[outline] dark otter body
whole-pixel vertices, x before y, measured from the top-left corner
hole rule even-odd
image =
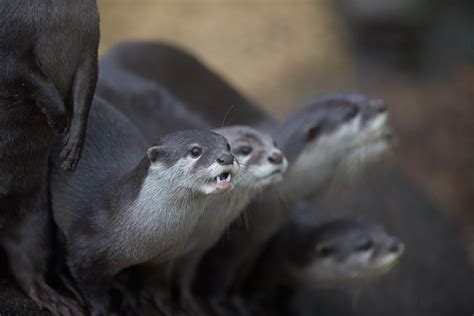
[[[1,242],[6,251],[11,269],[21,287],[39,306],[47,308],[56,313],[66,313],[61,308],[64,303],[62,298],[45,283],[44,277],[51,246],[51,224],[48,212],[47,177],[48,153],[54,130],[61,131],[67,126],[66,145],[62,151],[63,168],[73,170],[79,159],[85,132],[89,107],[95,87],[97,68],[97,51],[99,35],[99,24],[97,6],[94,0],[74,1],[27,1],[13,0],[3,2],[0,12],[0,95],[0,133],[2,137],[0,144],[0,224],[3,228],[0,234]]]
[[[313,289],[302,292],[293,305],[298,315],[360,315],[368,316],[385,315],[419,316],[470,315],[474,309],[474,271],[459,236],[459,230],[413,183],[394,168],[380,166],[358,180],[351,190],[338,191],[337,196],[332,195],[320,206],[330,210],[330,215],[361,216],[372,221],[380,223],[403,240],[407,248],[400,263],[386,276],[374,283],[358,289],[342,287],[328,291]],[[345,199],[338,198],[343,194]]]
[[[117,64],[113,54],[109,53],[100,60],[100,73],[97,85],[96,94],[105,99],[114,107],[127,116],[143,133],[150,141],[155,140],[151,138],[177,130],[193,128],[209,129],[211,125],[202,119],[198,113],[192,113],[182,101],[170,93],[158,83],[141,76],[140,74],[123,68],[121,64]]]
[[[162,86],[179,99],[183,101],[188,109],[193,113],[200,114],[208,121],[213,129],[224,125],[248,125],[255,126],[264,121],[273,121],[270,115],[266,113],[256,104],[249,100],[190,53],[182,49],[165,44],[140,42],[119,44],[112,49],[101,59],[101,66],[106,65],[127,70]]]
[[[74,174],[67,175],[62,172],[54,154],[51,178],[51,197],[54,217],[66,240],[68,265],[82,293],[88,302],[92,315],[107,315],[109,308],[108,292],[115,276],[124,269],[143,263],[161,264],[174,258],[188,247],[188,239],[200,218],[211,195],[229,189],[231,185],[229,176],[233,171],[233,159],[226,138],[210,131],[198,130],[176,132],[159,138],[156,146],[148,147],[145,139],[129,120],[100,98],[95,98],[91,113],[82,162]]]

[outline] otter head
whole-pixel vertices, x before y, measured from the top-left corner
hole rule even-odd
[[[276,131],[276,138],[290,162],[290,166],[288,174],[289,181],[294,186],[293,176],[301,185],[296,187],[308,194],[313,192],[332,177],[341,166],[352,169],[360,165],[360,162],[367,162],[380,155],[389,148],[390,129],[387,123],[387,114],[386,109],[382,101],[369,99],[361,95],[347,93],[329,94],[316,99],[309,104],[295,111]]]
[[[309,281],[321,285],[332,285],[344,282],[364,281],[381,275],[389,271],[400,257],[404,249],[403,243],[396,238],[387,234],[381,227],[352,220],[334,220],[308,230],[304,234],[294,236],[291,242],[292,247],[289,252],[290,269],[298,279]]]
[[[236,175],[239,169],[239,165],[231,152],[230,146],[226,138],[212,131],[202,130],[187,130],[171,133],[159,139],[156,145],[147,149],[147,156],[150,162],[150,167],[148,173],[161,179],[167,181],[167,185],[172,188],[189,190],[193,192],[205,194],[211,194],[223,192],[232,188],[232,177]]]
[[[235,183],[238,187],[247,187],[253,189],[260,189],[278,182],[282,180],[287,167],[287,162],[285,157],[279,148],[277,148],[276,144],[272,137],[253,128],[245,126],[233,126],[215,130],[229,140],[233,153],[239,162],[241,169]]]

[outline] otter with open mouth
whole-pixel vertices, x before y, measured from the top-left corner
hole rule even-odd
[[[128,276],[123,276],[124,279],[139,279],[138,275],[145,275],[147,280],[153,275],[158,281],[147,281],[154,290],[147,291],[146,295],[153,291],[152,299],[156,306],[165,314],[172,314],[162,300],[168,288],[160,285],[172,283],[179,289],[180,305],[194,314],[200,314],[200,308],[190,291],[196,269],[204,253],[219,239],[226,229],[242,212],[251,199],[264,188],[281,181],[287,167],[286,159],[270,135],[247,126],[231,126],[213,130],[227,138],[240,165],[240,173],[233,178],[234,190],[214,196],[206,211],[206,216],[201,217],[191,238],[186,250],[180,258],[166,264],[166,268],[163,268],[161,262],[155,270],[151,265],[131,270]],[[98,94],[103,96],[132,121],[148,139],[172,130],[187,128],[209,128],[206,124],[185,110],[185,106],[160,86],[123,69],[101,63],[101,76],[99,80]],[[137,301],[136,288],[144,288],[133,281],[125,286],[120,286],[125,305],[121,309],[130,310],[139,314],[142,305]],[[162,271],[168,271],[164,277]],[[162,118],[166,114],[166,121]]]
[[[108,293],[115,275],[126,268],[149,261],[164,262],[179,256],[186,248],[190,237],[212,198],[232,189],[234,180],[239,169],[227,141],[222,135],[207,130],[189,130],[176,132],[160,137],[154,146],[150,146],[133,124],[103,100],[95,97],[91,111],[82,161],[75,174],[66,174],[61,170],[56,155],[52,154],[51,187],[51,202],[54,218],[64,236],[67,252],[67,262],[79,289],[88,304],[91,315],[108,315],[110,305]]]

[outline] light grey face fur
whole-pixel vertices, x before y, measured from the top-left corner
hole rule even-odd
[[[403,253],[404,245],[396,238],[389,235],[380,227],[361,223],[348,221],[340,223],[336,222],[326,224],[323,233],[313,236],[301,251],[307,251],[306,259],[298,263],[290,264],[292,272],[298,279],[308,283],[313,283],[317,286],[328,286],[345,282],[351,282],[364,281],[381,275],[389,271],[395,264]]]
[[[209,194],[220,193],[232,188],[232,176],[236,175],[239,169],[239,165],[230,151],[230,146],[225,138],[218,134],[210,131],[182,131],[173,133],[161,139],[157,145],[148,149],[148,154],[151,163],[148,171],[150,177],[157,176],[162,181],[169,183],[172,187],[180,189],[188,189],[196,193]],[[220,158],[230,159],[228,163],[219,163]],[[192,151],[197,149],[196,156]],[[210,134],[205,137],[200,134]]]

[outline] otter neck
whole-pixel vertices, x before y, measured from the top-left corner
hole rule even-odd
[[[193,230],[198,220],[202,215],[207,205],[208,200],[203,195],[197,194],[189,189],[177,187],[172,178],[164,174],[170,170],[154,170],[146,156],[132,171],[121,180],[117,191],[116,197],[118,212],[115,221],[122,222],[121,227],[126,227],[127,231],[122,236],[138,240],[149,249],[149,257],[160,254],[160,258],[172,257],[181,252],[186,240]],[[130,185],[137,188],[134,192],[130,192]]]
[[[302,152],[292,163],[291,161],[285,176],[285,180],[280,183],[276,186],[279,194],[288,201],[296,202],[302,199],[306,199],[318,194],[329,186],[336,174],[344,158],[349,153],[343,147],[335,146],[332,141],[321,139],[320,143],[312,145],[318,147],[308,148],[307,152]]]
[[[251,188],[243,184],[236,183],[232,190],[210,197],[208,205],[206,208],[206,216],[201,217],[195,230],[192,236],[196,235],[196,238],[192,238],[192,239],[201,243],[198,247],[206,250],[216,242],[224,231],[241,213],[253,197],[257,194],[257,190]]]

